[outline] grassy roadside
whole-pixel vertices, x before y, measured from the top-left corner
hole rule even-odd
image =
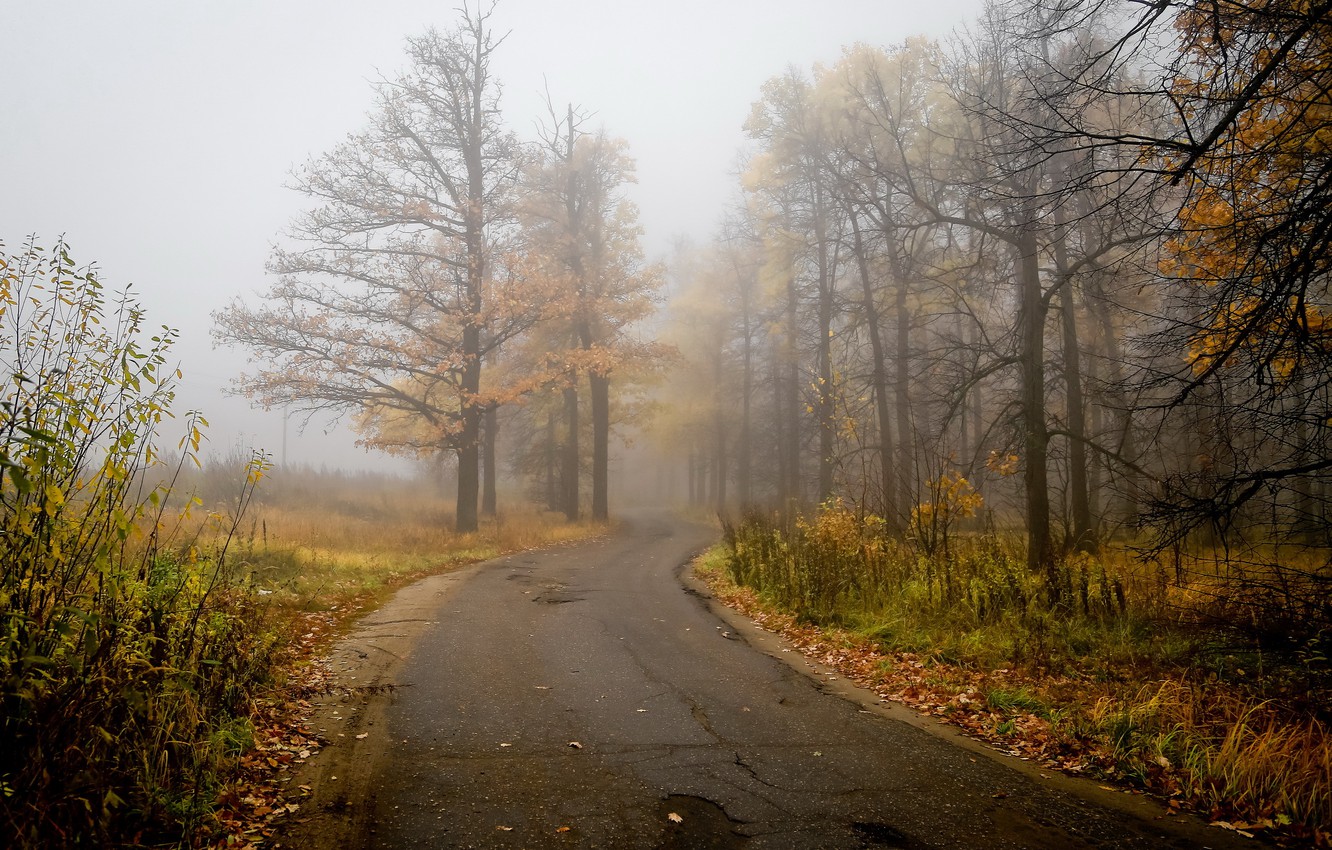
[[[952,593],[932,570],[965,572],[962,558],[928,564],[907,551],[871,552],[845,546],[844,517],[823,517],[797,543],[767,530],[757,535],[730,529],[729,541],[701,557],[694,567],[719,599],[865,688],[959,727],[1000,750],[1057,769],[1163,797],[1168,812],[1195,810],[1224,828],[1271,836],[1282,842],[1327,847],[1332,819],[1332,748],[1320,714],[1326,710],[1326,691],[1310,690],[1311,680],[1298,671],[1266,669],[1260,675],[1243,668],[1255,659],[1209,646],[1210,637],[1134,610],[1129,575],[1121,576],[1118,597],[1111,577],[1104,580],[1106,608],[1051,615],[1016,601],[1031,589],[1005,577],[1001,552],[975,553],[999,568],[982,580],[980,569]],[[871,583],[863,573],[890,570],[899,557],[912,579]],[[1003,594],[1011,596],[1007,606],[985,600]],[[1091,579],[1089,596],[1100,597],[1098,581]]]

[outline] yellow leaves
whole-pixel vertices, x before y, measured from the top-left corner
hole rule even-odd
[[[949,535],[956,520],[974,516],[983,504],[984,500],[967,479],[959,474],[943,472],[938,478],[928,481],[926,487],[931,499],[922,502],[912,509],[909,521],[909,529],[926,554],[933,554],[937,551],[948,552]]]
[[[1311,13],[1307,4],[1286,2],[1278,12],[1264,4],[1184,8],[1176,22],[1196,70],[1193,78],[1179,77],[1169,82],[1172,93],[1184,106],[1185,117],[1195,121],[1219,103],[1230,103],[1237,92],[1246,92],[1241,107],[1213,145],[1196,159],[1188,176],[1189,200],[1178,213],[1183,236],[1166,245],[1175,262],[1162,265],[1165,273],[1202,282],[1248,276],[1260,281],[1280,272],[1282,259],[1264,256],[1265,233],[1290,219],[1309,190],[1307,169],[1332,145],[1332,112],[1326,100],[1330,71],[1326,58],[1330,33],[1326,25],[1300,19]],[[1300,26],[1306,27],[1304,37],[1291,41]],[[1166,159],[1168,170],[1179,166]]]
[[[65,494],[55,483],[47,483],[45,490],[45,496],[43,509],[47,516],[53,517],[58,513],[65,503]]]
[[[1018,471],[1020,463],[1020,456],[1014,453],[1009,453],[992,450],[986,460],[986,468],[998,476],[1005,477],[1013,475]]]
[[[1216,368],[1236,366],[1242,352],[1261,357],[1274,378],[1281,382],[1288,381],[1300,361],[1295,339],[1304,336],[1303,346],[1312,345],[1325,351],[1332,351],[1332,320],[1325,309],[1292,298],[1279,305],[1273,305],[1256,296],[1249,296],[1220,307],[1207,327],[1191,336],[1187,359],[1195,374],[1200,375]]]
[[[1187,359],[1196,375],[1200,375],[1220,365],[1234,365],[1235,360],[1233,356],[1251,314],[1259,305],[1258,299],[1247,299],[1243,302],[1224,306],[1214,319],[1210,327],[1194,334],[1190,341]],[[1225,364],[1219,363],[1224,356]]]
[[[983,498],[964,476],[945,472],[936,479],[927,482],[927,487],[932,497],[930,501],[923,502],[913,509],[913,519],[919,516],[922,520],[933,521],[974,516],[976,512],[983,504]],[[1016,462],[1016,454],[1010,456]]]
[[[257,485],[273,466],[271,459],[266,453],[255,451],[246,465],[246,479],[248,484],[252,486]]]
[[[820,548],[830,552],[849,554],[859,553],[867,547],[874,548],[879,542],[878,533],[882,530],[883,520],[872,515],[863,515],[852,509],[840,499],[833,499],[822,504],[812,523],[803,516],[797,519],[797,527],[810,541]]]

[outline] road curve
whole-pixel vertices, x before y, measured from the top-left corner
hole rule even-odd
[[[410,655],[387,674],[398,688],[376,705],[331,710],[346,724],[331,750],[344,749],[315,785],[314,822],[341,826],[292,836],[286,846],[402,848],[944,848],[1176,848],[1240,846],[1220,830],[1160,817],[1160,808],[1107,808],[1065,780],[1026,770],[888,716],[863,694],[848,699],[828,692],[827,677],[811,677],[776,638],[721,616],[680,575],[688,558],[710,542],[715,533],[660,513],[632,516],[617,533],[588,544],[515,555],[484,564],[418,602],[418,616],[380,622],[418,622]],[[341,769],[343,782],[328,782],[328,770]]]

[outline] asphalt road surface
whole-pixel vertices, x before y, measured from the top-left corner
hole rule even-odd
[[[898,719],[872,696],[816,672],[778,640],[721,611],[684,576],[686,562],[716,534],[660,513],[631,516],[620,532],[589,544],[517,555],[483,565],[433,595],[431,611],[405,663],[392,672],[399,688],[371,722],[380,746],[350,756],[369,800],[355,800],[359,830],[342,845],[387,848],[1085,848],[1232,847],[1239,841],[1214,828],[1163,816],[1162,807],[1022,767]]]

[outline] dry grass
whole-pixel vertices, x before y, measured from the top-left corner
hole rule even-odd
[[[353,599],[360,607],[415,578],[514,551],[585,539],[603,532],[605,528],[591,523],[568,524],[561,516],[527,507],[484,518],[479,532],[461,535],[453,531],[452,499],[431,482],[382,475],[318,472],[309,469],[275,470],[260,484],[259,497],[242,518],[239,532],[228,541],[218,530],[227,525],[228,497],[226,488],[231,464],[214,461],[192,485],[202,502],[191,535],[202,548],[228,546],[228,562],[280,605],[297,610],[348,610]]]
[[[606,527],[590,523],[567,524],[562,516],[531,509],[510,511],[484,521],[476,534],[453,533],[452,500],[431,482],[379,475],[320,472],[309,469],[274,470],[265,476],[238,523],[230,519],[243,499],[236,483],[244,480],[244,458],[212,461],[176,483],[175,502],[192,492],[199,501],[178,529],[162,528],[160,533],[179,554],[215,557],[224,551],[228,582],[244,598],[258,601],[267,618],[267,634],[281,650],[261,696],[255,699],[227,764],[216,766],[221,791],[208,801],[215,810],[215,824],[191,838],[195,846],[249,846],[255,834],[266,834],[283,812],[291,754],[317,745],[304,724],[309,705],[305,697],[328,688],[333,681],[329,668],[318,661],[327,646],[359,616],[382,602],[393,590],[421,577],[506,553],[585,539],[604,532]]]
[[[1325,840],[1332,820],[1332,740],[1322,722],[1282,704],[1215,683],[1204,685],[1181,678],[1143,684],[1135,691],[1123,687],[1120,694],[1103,696],[1088,711],[1077,714],[1094,733],[1099,744],[1110,757],[1116,773],[1168,796],[1189,802],[1215,820],[1239,821],[1241,826],[1260,829],[1293,828],[1299,835]]]

